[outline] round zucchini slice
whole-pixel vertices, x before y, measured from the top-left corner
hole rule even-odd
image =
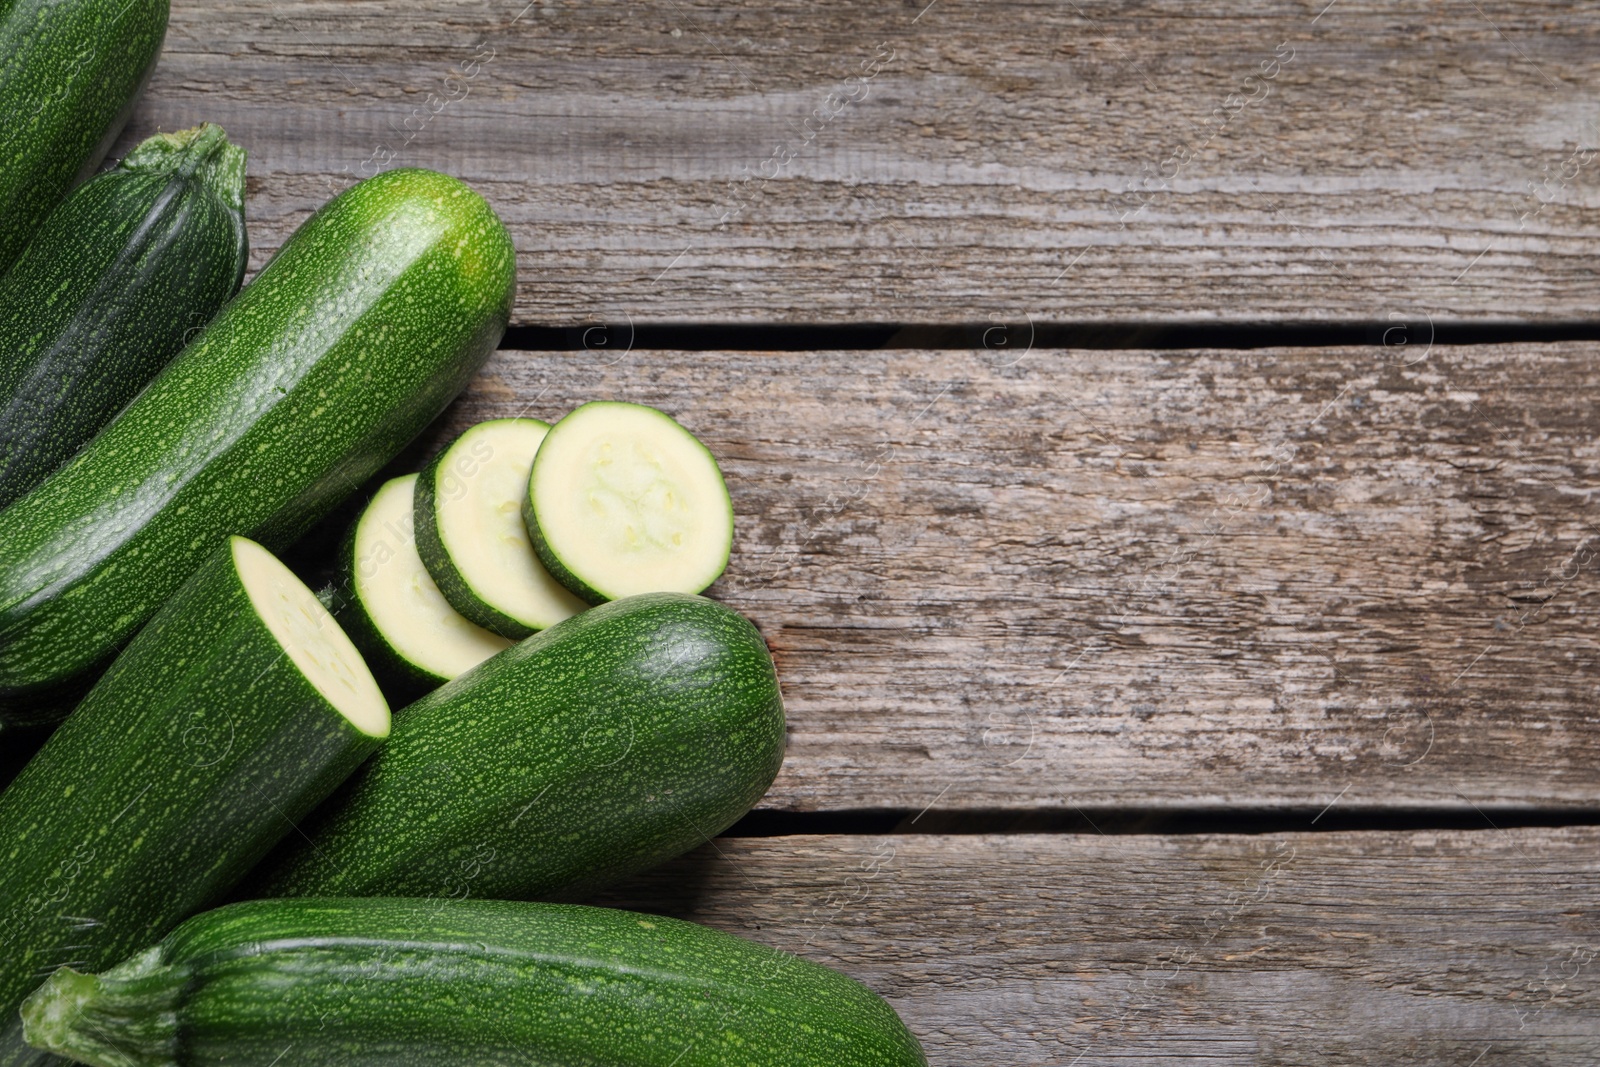
[[[521,505],[535,456],[551,427],[542,421],[527,417],[485,421],[466,430],[419,474],[414,507],[418,553],[445,599],[466,619],[506,638],[521,639],[582,611],[587,605],[548,573],[535,554],[521,516]]]
[[[548,571],[577,595],[593,604],[646,592],[701,593],[725,571],[732,544],[733,512],[726,484],[711,452],[673,419],[654,408],[623,402],[592,402],[579,407],[555,425],[537,451],[522,511],[535,550]]]
[[[338,617],[388,683],[429,690],[471,669],[511,644],[508,639],[483,629],[459,614],[442,595],[418,556],[413,535],[414,488],[419,477],[414,474],[391,479],[380,488],[357,521],[344,549],[345,581]]]

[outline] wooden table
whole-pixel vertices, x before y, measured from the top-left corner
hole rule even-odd
[[[771,794],[739,830],[603,899],[699,919],[843,968],[891,998],[938,1064],[1594,1064],[1600,1061],[1600,730],[1593,691],[1600,661],[1600,459],[1590,402],[1600,383],[1592,308],[1600,264],[1600,25],[1587,5],[1526,1],[1267,0],[1228,9],[1177,0],[645,3],[501,0],[178,0],[162,63],[123,142],[209,118],[247,146],[254,266],[319,203],[360,177],[401,164],[443,168],[485,192],[516,234],[522,274],[514,330],[480,378],[408,461],[485,416],[557,416],[587,398],[660,405],[700,434],[725,464],[738,513],[736,554],[714,594],[755,619],[777,656],[791,722],[787,763]],[[1193,338],[1291,340],[1251,349],[1183,346]]]

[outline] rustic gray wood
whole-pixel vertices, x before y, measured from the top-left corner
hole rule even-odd
[[[1600,883],[1600,830],[1584,829],[1174,837],[1016,836],[721,839],[601,899],[605,902],[701,921],[846,971],[888,998],[924,1044],[933,1067],[1173,1064],[1256,1067],[1420,1064],[1465,1067],[1590,1067],[1600,1060],[1600,937],[1593,906]]]
[[[426,165],[463,176],[489,196],[516,233],[522,271],[519,322],[742,320],[768,322],[1322,318],[1387,321],[1388,317],[1553,319],[1591,317],[1600,253],[1595,149],[1600,146],[1600,24],[1583,5],[1528,0],[1398,5],[1382,0],[1266,0],[1241,6],[1155,0],[1045,4],[963,0],[581,3],[574,0],[222,0],[177,0],[163,60],[123,142],[208,119],[224,124],[251,151],[249,216],[257,266],[316,205],[358,177],[394,165]]]
[[[702,437],[724,465],[738,516],[731,569],[710,591],[756,620],[777,655],[791,727],[787,763],[765,806],[778,809],[921,808],[1255,807],[1592,806],[1599,800],[1600,535],[1594,508],[1600,457],[1591,419],[1600,381],[1600,345],[1438,346],[1177,353],[1023,350],[769,353],[626,351],[626,337],[596,333],[590,352],[500,352],[440,426],[429,448],[478,419],[524,413],[552,420],[586,399],[623,399],[662,407]]]

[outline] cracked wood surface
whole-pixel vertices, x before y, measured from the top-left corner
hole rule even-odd
[[[408,462],[480,419],[523,413],[552,420],[586,399],[619,399],[655,405],[677,417],[722,461],[737,513],[731,568],[709,592],[755,619],[775,652],[791,723],[787,763],[763,807],[789,810],[1131,807],[1357,808],[1592,807],[1600,800],[1600,732],[1593,690],[1600,650],[1600,534],[1592,511],[1600,454],[1591,426],[1600,347],[1578,344],[1208,351],[501,352]]]
[[[1484,830],[1190,837],[1062,835],[920,836],[820,836],[720,840],[608,894],[599,901],[701,921],[840,969],[887,997],[924,1044],[932,1067],[1048,1067],[1157,1064],[1259,1067],[1424,1064],[1461,1067],[1590,1067],[1600,1060],[1600,940],[1592,907],[1600,882],[1600,831],[1592,827],[1498,831]]]
[[[390,166],[425,165],[460,175],[487,195],[515,233],[522,271],[517,321],[534,324],[642,321],[850,322],[1205,319],[1571,319],[1591,316],[1600,245],[1595,149],[1600,143],[1600,25],[1582,5],[1521,0],[1399,6],[1380,0],[1266,0],[1221,8],[1190,2],[974,3],[969,0],[727,4],[688,0],[596,5],[567,0],[230,0],[208,5],[178,0],[160,66],[118,152],[151,133],[215,120],[249,149],[249,220],[256,267],[311,210],[355,178]]]

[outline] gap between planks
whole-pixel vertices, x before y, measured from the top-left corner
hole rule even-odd
[[[1278,833],[1320,833],[1481,831],[1600,826],[1600,809],[1531,810],[1510,808],[1422,809],[1340,809],[1337,798],[1320,808],[1276,811],[1229,809],[1137,810],[1072,807],[1066,810],[1038,808],[991,811],[951,809],[848,809],[828,811],[790,811],[756,808],[719,836],[742,838],[794,836],[919,834],[923,835],[1042,834],[1122,836],[1153,835],[1256,835]]]
[[[1284,321],[1271,323],[1125,322],[1090,323],[1036,322],[1026,319],[957,324],[909,323],[775,324],[635,322],[596,322],[570,327],[513,324],[498,347],[526,351],[701,351],[734,350],[776,352],[905,349],[993,352],[1039,348],[1095,350],[1139,349],[1168,350],[1361,347],[1389,349],[1393,359],[1408,346],[1414,351],[1440,345],[1535,344],[1600,341],[1600,322],[1526,323],[1479,323],[1435,322],[1422,315],[1379,322],[1329,323]]]

